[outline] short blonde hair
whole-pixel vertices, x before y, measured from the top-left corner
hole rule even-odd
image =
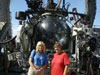
[[[38,41],[37,45],[36,46],[36,53],[40,52],[39,51],[39,47],[38,49],[39,45],[42,45],[43,49],[43,55],[45,52],[45,43],[42,41]]]

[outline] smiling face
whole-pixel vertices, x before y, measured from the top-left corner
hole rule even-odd
[[[41,44],[39,46],[38,44],[38,49],[41,53],[43,50],[43,45]]]
[[[40,41],[39,41],[36,46],[36,53],[40,52],[45,53],[45,46],[44,42]]]

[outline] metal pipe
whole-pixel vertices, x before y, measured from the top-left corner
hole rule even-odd
[[[56,9],[57,8],[59,8],[62,0],[58,0],[57,3]]]
[[[63,4],[62,8],[65,9],[65,0],[63,0]]]

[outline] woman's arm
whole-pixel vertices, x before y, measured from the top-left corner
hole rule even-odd
[[[44,64],[40,69],[40,71],[44,70],[47,66],[48,65],[47,54],[45,52],[44,60],[45,60],[43,64]]]
[[[64,71],[63,75],[68,75],[68,65],[66,65],[64,69]]]
[[[29,63],[31,68],[32,67],[35,71],[36,69],[32,62],[32,58],[29,58]]]

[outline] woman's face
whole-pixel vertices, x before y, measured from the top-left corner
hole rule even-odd
[[[43,50],[43,45],[39,44],[41,45],[38,45],[38,49],[41,53]]]
[[[62,48],[56,47],[53,49],[57,52],[56,53],[60,54],[62,52],[61,49]]]

